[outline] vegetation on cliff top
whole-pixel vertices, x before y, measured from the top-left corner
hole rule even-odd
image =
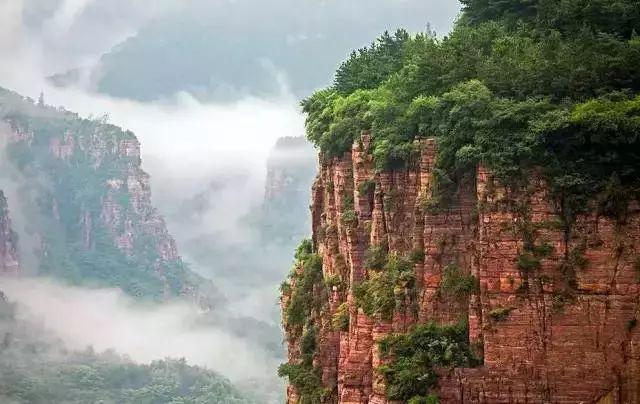
[[[386,33],[370,46],[352,54],[341,66],[331,87],[317,92],[301,103],[307,115],[307,137],[320,148],[325,158],[339,156],[348,150],[362,130],[372,133],[372,152],[378,169],[392,169],[409,165],[416,154],[415,138],[437,137],[439,150],[437,165],[435,199],[445,201],[459,182],[472,177],[478,163],[486,165],[508,186],[526,178],[532,168],[541,167],[569,220],[591,201],[596,201],[602,213],[617,215],[640,191],[640,39],[634,29],[640,26],[640,2],[636,0],[562,0],[465,0],[463,12],[449,36],[439,38],[429,32],[411,36],[401,29],[393,35]]]

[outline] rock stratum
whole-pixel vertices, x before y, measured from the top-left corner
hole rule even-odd
[[[406,169],[375,171],[368,134],[364,134],[343,157],[321,159],[321,169],[312,189],[312,243],[306,248],[319,256],[322,276],[305,276],[307,265],[300,259],[282,290],[282,305],[289,361],[287,366],[309,366],[305,382],[299,372],[280,371],[289,376],[288,403],[307,402],[312,394],[327,403],[383,403],[404,401],[389,399],[387,363],[394,358],[382,352],[381,344],[387,336],[411,332],[417,325],[434,322],[438,325],[466,324],[467,331],[464,337],[475,359],[470,366],[438,366],[434,389],[442,403],[640,403],[640,332],[636,325],[640,307],[640,285],[638,277],[640,262],[640,210],[634,202],[623,219],[613,219],[587,213],[579,215],[570,228],[563,226],[545,181],[533,176],[523,190],[502,186],[487,168],[478,166],[473,180],[462,183],[449,204],[436,210],[429,206],[437,149],[435,138],[416,141],[420,149],[418,161]],[[384,250],[388,257],[410,257],[410,273],[384,285],[393,292],[387,310],[367,311],[360,286],[380,276],[380,269],[375,257],[376,248]],[[314,302],[301,322],[293,313],[303,289]],[[462,279],[474,280],[470,287],[460,287]],[[380,301],[389,290],[372,295]]]

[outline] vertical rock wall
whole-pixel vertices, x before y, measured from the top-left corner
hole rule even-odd
[[[434,321],[445,325],[467,320],[471,347],[483,360],[483,365],[472,369],[441,369],[438,394],[443,403],[519,403],[640,402],[639,333],[636,323],[640,301],[638,274],[640,263],[640,211],[633,205],[626,220],[616,221],[592,215],[582,216],[569,228],[562,223],[542,181],[535,178],[515,194],[493,180],[490,172],[480,167],[474,180],[460,186],[453,200],[443,209],[431,209],[429,203],[436,150],[435,140],[422,140],[420,160],[409,169],[375,173],[367,135],[363,135],[343,157],[323,162],[312,191],[313,242],[322,258],[325,277],[339,276],[343,286],[334,286],[322,315],[326,323],[344,301],[347,305],[350,319],[346,332],[322,326],[315,362],[322,370],[323,385],[333,391],[329,401],[344,403],[387,403],[385,380],[376,370],[383,362],[376,343],[389,334],[406,332],[414,324]],[[416,294],[399,293],[405,301],[397,303],[391,320],[368,316],[356,306],[354,292],[358,284],[372,273],[365,265],[365,253],[370,246],[386,245],[390,253],[409,254],[414,250],[424,253],[415,265]],[[472,274],[479,280],[479,292],[463,298],[440,293],[443,270],[454,263],[463,274]],[[540,256],[533,267],[525,270],[520,262],[530,249]],[[296,360],[297,342],[289,340],[290,360]],[[358,221],[342,220],[343,214],[353,208]],[[299,398],[294,388],[289,386],[289,403],[297,403]]]

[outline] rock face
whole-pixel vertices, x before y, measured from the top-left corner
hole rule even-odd
[[[0,275],[16,275],[19,271],[19,256],[17,246],[17,237],[11,226],[11,221],[9,215],[8,203],[3,192],[0,189]],[[2,296],[0,292],[0,299]]]
[[[120,288],[133,296],[163,300],[183,295],[201,298],[204,305],[210,305],[215,299],[213,287],[185,267],[178,253],[175,241],[168,232],[164,220],[152,204],[149,177],[141,168],[140,145],[134,134],[99,120],[86,120],[66,111],[33,104],[14,93],[2,91],[0,95],[0,107],[9,130],[6,151],[11,164],[21,175],[21,210],[32,219],[29,228],[41,245],[36,247],[39,265],[35,273],[68,279],[74,282]]]
[[[636,324],[640,308],[640,209],[634,204],[625,219],[615,220],[594,215],[582,215],[569,227],[563,225],[544,182],[533,177],[526,188],[514,191],[501,186],[486,169],[479,166],[475,178],[460,186],[453,200],[443,209],[431,209],[429,204],[436,149],[435,140],[422,140],[420,160],[409,169],[378,173],[374,172],[368,136],[364,135],[343,158],[323,161],[312,191],[313,248],[322,256],[324,277],[338,276],[344,287],[334,287],[318,316],[320,325],[313,365],[321,370],[322,384],[331,391],[328,402],[351,403],[387,403],[385,379],[376,369],[384,362],[377,343],[391,333],[406,333],[413,325],[434,321],[442,325],[468,321],[470,345],[483,364],[475,368],[441,369],[437,391],[442,403],[640,403],[640,331]],[[396,293],[396,305],[390,320],[377,316],[369,317],[356,304],[355,287],[373,273],[365,264],[365,253],[370,246],[387,245],[389,252],[403,254],[418,250],[420,258],[414,265],[415,293]],[[455,263],[463,274],[475,276],[479,283],[479,290],[467,296],[449,296],[440,289],[444,270]],[[339,332],[328,325],[342,303],[346,303],[349,315],[349,328]],[[301,342],[286,326],[290,364],[300,361]],[[300,393],[291,385],[288,390],[288,403],[298,403]],[[353,208],[357,219],[344,221],[344,213]],[[535,251],[534,264],[526,265],[528,251]],[[286,307],[289,299],[285,292],[281,303]]]

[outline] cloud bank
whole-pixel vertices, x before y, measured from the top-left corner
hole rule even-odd
[[[116,289],[91,289],[67,286],[42,278],[0,278],[0,288],[10,301],[18,302],[18,318],[35,320],[43,324],[47,331],[60,338],[70,350],[83,350],[88,347],[100,352],[111,349],[128,356],[134,361],[146,363],[163,358],[186,358],[189,363],[215,370],[236,382],[248,379],[264,379],[273,373],[273,369],[277,366],[273,358],[254,348],[251,342],[202,321],[202,315],[194,307],[184,303],[177,303],[158,306],[145,306],[134,302]]]

